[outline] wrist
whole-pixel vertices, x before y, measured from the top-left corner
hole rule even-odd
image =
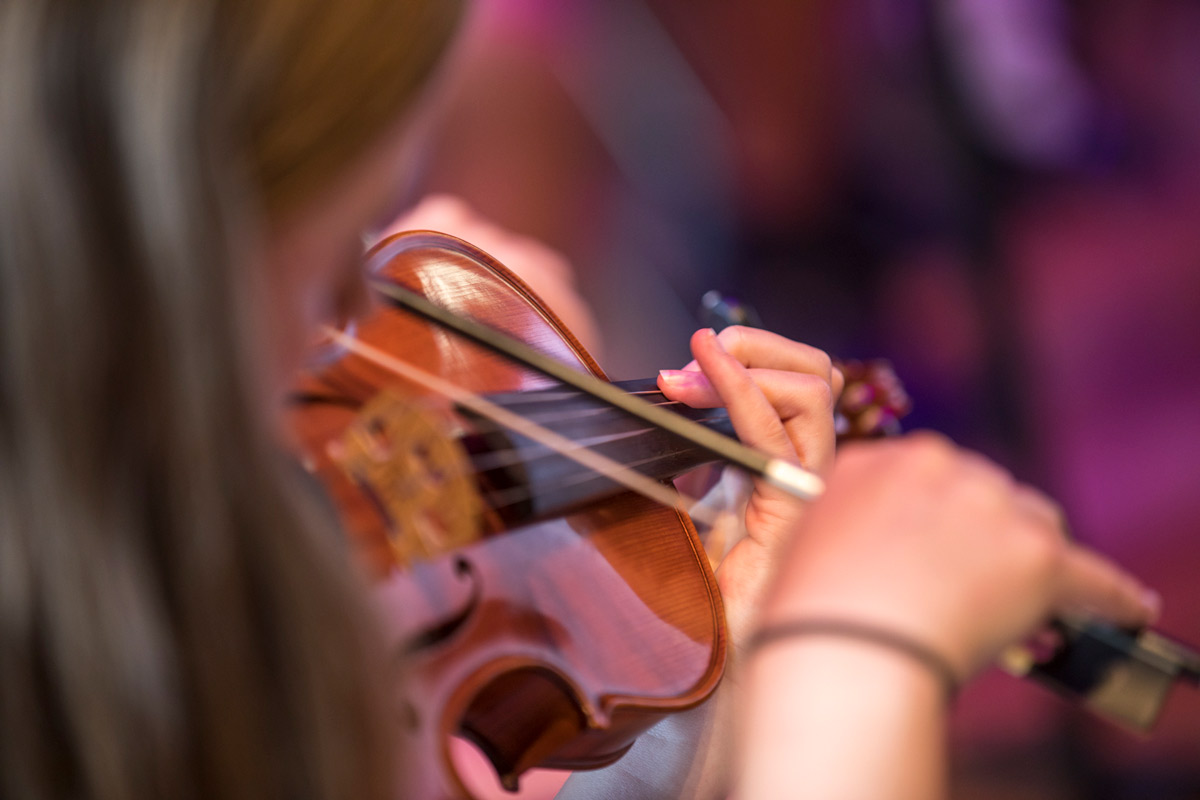
[[[907,661],[911,667],[919,667],[938,684],[947,704],[952,703],[961,686],[962,679],[952,663],[932,646],[919,639],[889,627],[851,618],[832,616],[805,616],[772,622],[758,629],[748,640],[745,647],[745,657],[751,657],[763,650],[785,646],[794,647],[799,643],[832,642],[843,647],[873,649],[879,657],[885,656]]]
[[[787,796],[782,787],[794,787],[802,780],[813,796],[934,798],[941,796],[944,786],[945,693],[941,680],[919,662],[854,638],[814,636],[789,637],[755,650],[745,667],[748,693],[744,707],[740,797]],[[832,767],[853,762],[853,770]]]

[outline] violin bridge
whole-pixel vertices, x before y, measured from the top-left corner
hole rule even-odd
[[[343,471],[368,496],[387,521],[388,543],[398,564],[403,567],[456,550],[480,540],[482,504],[466,454],[454,439],[446,434],[436,415],[386,389],[364,405],[354,421],[331,448],[330,454]]]

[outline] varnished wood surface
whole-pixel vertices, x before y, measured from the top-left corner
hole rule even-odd
[[[448,735],[463,734],[475,741],[507,781],[534,765],[586,769],[618,758],[638,734],[663,716],[701,703],[719,681],[725,658],[725,634],[720,597],[705,555],[687,516],[628,493],[588,511],[506,532],[403,572],[396,570],[378,512],[329,458],[325,446],[354,418],[356,407],[386,386],[422,395],[376,365],[350,354],[303,379],[302,394],[338,397],[343,402],[297,407],[296,422],[307,457],[331,491],[358,554],[378,581],[377,601],[390,643],[397,649],[434,629],[447,635],[398,659],[406,673],[397,712],[405,722],[407,797],[468,797],[449,760]],[[419,232],[390,238],[372,250],[367,269],[421,292],[438,304],[513,335],[564,362],[603,377],[603,373],[578,342],[519,279],[477,249],[443,234]],[[397,310],[381,309],[359,324],[359,338],[480,394],[544,388],[547,380]],[[442,406],[449,426],[455,423],[445,401],[429,400]]]

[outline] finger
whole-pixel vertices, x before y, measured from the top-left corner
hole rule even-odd
[[[1034,518],[1046,527],[1057,532],[1065,539],[1070,541],[1071,537],[1062,506],[1049,497],[1033,487],[1025,484],[1017,484],[1014,493],[1014,501],[1019,509],[1024,513]]]
[[[840,370],[835,378],[831,359],[824,351],[766,330],[741,326],[731,326],[721,331],[718,338],[723,348],[745,366],[752,369],[758,368],[807,373],[817,375],[834,385],[836,390],[840,393]],[[699,370],[699,364],[694,360],[684,367],[684,371],[694,372]]]
[[[751,370],[763,369],[817,376],[832,388],[833,398],[839,397],[844,387],[844,377],[840,369],[834,367],[830,356],[823,350],[765,330],[740,326],[733,326],[722,331],[718,338],[726,350]]]
[[[752,368],[748,372],[782,422],[801,463],[812,469],[822,470],[830,465],[834,453],[836,437],[833,416],[833,392],[829,384],[817,375]],[[660,375],[659,385],[667,397],[694,407],[712,407],[721,405],[721,398],[703,373],[681,372],[665,372]]]
[[[1157,594],[1099,554],[1079,547],[1070,547],[1065,557],[1062,578],[1059,585],[1058,610],[1063,613],[1084,611],[1095,614],[1121,626],[1139,627],[1153,623],[1158,617],[1161,607],[1161,600]]]
[[[712,408],[721,407],[723,403],[720,396],[707,378],[697,365],[695,370],[660,370],[657,382],[658,387],[668,399],[680,402],[694,408]]]
[[[724,350],[714,332],[710,328],[695,332],[691,340],[692,351],[697,362],[729,413],[730,419],[739,438],[744,444],[759,449],[771,456],[795,462],[797,455],[778,414],[746,368],[735,358]]]
[[[808,372],[828,377],[832,369],[831,358],[822,350],[763,329],[735,325],[723,329],[718,335],[722,347],[747,367],[753,367]],[[699,367],[694,360],[683,368],[694,371]]]
[[[767,370],[753,370],[751,373],[780,418],[795,450],[806,468],[822,473],[831,468],[836,449],[836,429],[834,421],[835,392],[827,381],[815,375]]]
[[[835,400],[841,397],[845,387],[845,377],[841,368],[833,364],[831,371],[831,376],[830,385],[832,389],[832,393]]]
[[[826,380],[813,374],[766,369],[748,369],[750,376],[766,395],[783,419],[802,414],[832,414],[835,392]],[[669,399],[680,402],[694,408],[711,408],[723,406],[722,398],[704,373],[699,371],[660,370],[658,386]]]

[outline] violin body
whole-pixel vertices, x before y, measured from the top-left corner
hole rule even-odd
[[[375,598],[399,666],[397,709],[404,736],[403,788],[409,797],[469,797],[450,757],[449,738],[456,735],[471,739],[493,764],[504,786],[515,788],[521,772],[536,766],[567,769],[596,768],[620,758],[640,733],[666,715],[700,704],[718,684],[725,662],[726,638],[721,600],[708,560],[687,515],[626,492],[575,513],[509,528],[505,516],[484,505],[477,515],[485,536],[403,567],[396,558],[397,515],[379,489],[346,470],[343,443],[371,400],[386,389],[433,411],[433,417],[450,430],[469,431],[475,422],[443,398],[433,397],[369,360],[347,352],[304,377],[296,395],[309,399],[294,406],[291,419],[306,463],[323,482],[339,510],[354,551],[375,580]],[[493,327],[598,377],[604,373],[577,340],[517,277],[478,249],[442,233],[418,232],[387,238],[367,255],[369,272],[421,293],[443,307]],[[480,395],[544,389],[550,381],[407,313],[384,307],[358,323],[357,338]]]

